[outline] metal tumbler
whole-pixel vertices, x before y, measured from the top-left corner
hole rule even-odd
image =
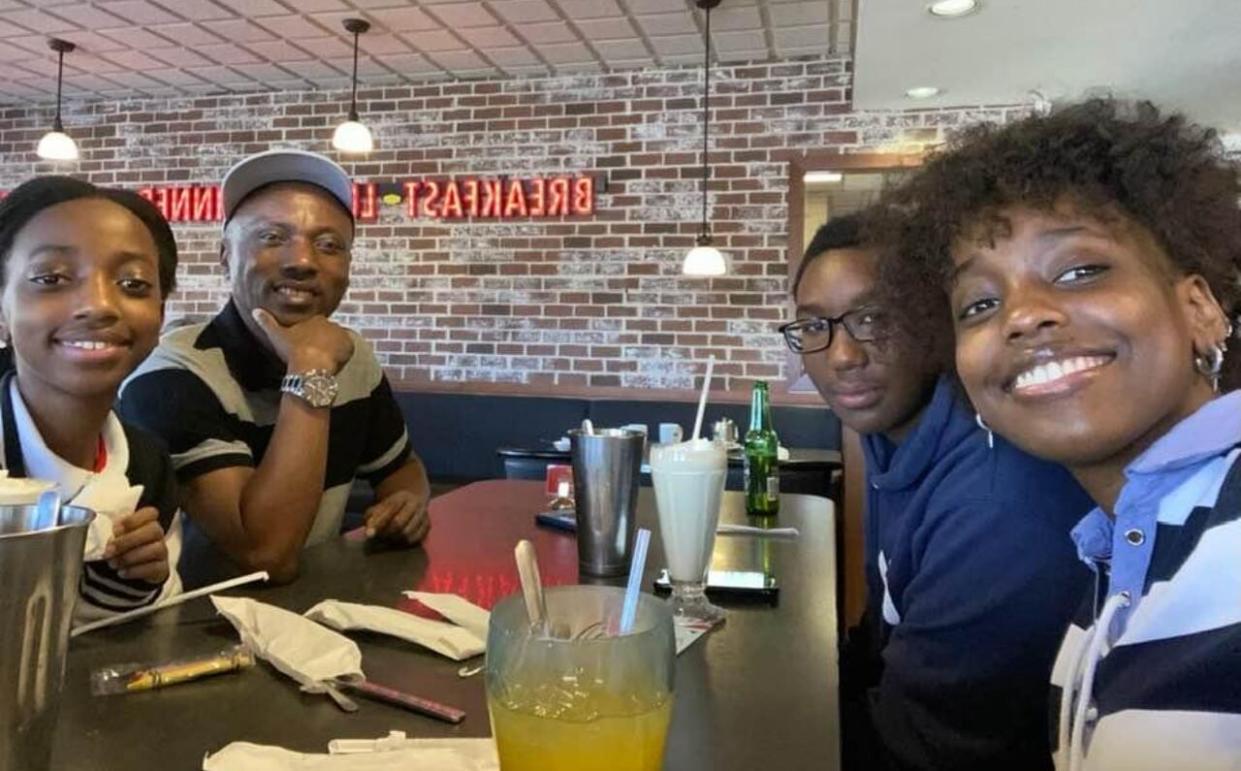
[[[49,766],[61,695],[69,637],[83,559],[85,540],[94,513],[85,508],[66,506],[48,517],[41,517],[37,506],[5,506],[0,506],[0,771],[38,771]]]
[[[623,429],[598,429],[588,435],[576,429],[569,431],[574,481],[579,562],[579,571],[582,575],[611,577],[626,574],[629,567],[636,528],[636,507],[645,435],[640,432]]]

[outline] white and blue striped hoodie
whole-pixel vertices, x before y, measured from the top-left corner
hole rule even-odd
[[[1053,670],[1053,744],[1057,769],[1064,771],[1115,769],[1142,771],[1241,769],[1241,461],[1241,390],[1209,402],[1165,434],[1125,469],[1126,481],[1117,500],[1114,520],[1096,508],[1072,530],[1081,557],[1096,570],[1098,588],[1067,633]]]

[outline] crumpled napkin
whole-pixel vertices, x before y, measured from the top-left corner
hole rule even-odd
[[[399,609],[370,605],[327,600],[316,605],[305,613],[305,617],[339,630],[361,629],[391,635],[428,648],[440,654],[459,661],[479,655],[485,650],[485,639],[480,638],[466,628],[447,623],[421,618]]]
[[[388,737],[372,742],[373,750],[354,754],[301,754],[275,747],[239,742],[231,743],[215,754],[205,757],[202,771],[375,771],[393,769],[426,769],[436,771],[500,771],[495,745],[493,739],[405,739],[402,732],[394,732]]]
[[[322,683],[338,678],[362,680],[361,653],[357,645],[346,637],[312,622],[292,612],[247,598],[212,596],[212,600],[218,612],[229,620],[238,631],[242,641],[255,655],[268,661],[280,671],[298,682],[304,692],[321,693],[327,691]]]
[[[84,561],[102,560],[104,550],[113,536],[115,523],[135,511],[144,489],[141,485],[131,486],[122,474],[110,474],[93,477],[68,504],[89,509],[97,513],[88,532],[83,557]]]
[[[477,637],[485,641],[488,634],[489,612],[461,597],[455,594],[423,592],[419,591],[404,591],[404,596],[418,601],[458,625],[467,629]]]

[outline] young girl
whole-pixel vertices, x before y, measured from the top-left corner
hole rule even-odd
[[[111,410],[119,384],[157,344],[165,299],[172,289],[177,256],[172,232],[153,206],[133,193],[102,189],[67,177],[42,177],[19,186],[0,203],[0,311],[15,366],[0,381],[0,421],[4,467],[10,476],[53,480],[65,501],[125,497],[131,485],[143,487],[135,509],[102,513],[114,522],[112,537],[99,559],[85,563],[76,615],[80,622],[148,604],[179,587],[164,537],[177,509],[174,477],[168,455],[153,438],[120,423]]]
[[[1225,160],[1214,134],[1144,104],[1131,109],[1109,101],[1094,101],[1004,127],[971,128],[892,200],[915,214],[901,242],[909,257],[888,275],[913,297],[931,277],[946,287],[956,327],[956,369],[987,430],[993,430],[1034,454],[1066,465],[1098,505],[1071,532],[1080,556],[1096,572],[1096,590],[1063,642],[1052,676],[1059,714],[1052,728],[1057,766],[1066,769],[1236,769],[1241,751],[1241,392],[1229,392],[1227,349],[1239,303],[1241,252],[1238,168]]]

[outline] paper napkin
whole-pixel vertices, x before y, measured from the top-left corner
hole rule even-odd
[[[405,591],[403,596],[416,600],[456,624],[465,628],[482,640],[486,641],[489,625],[489,612],[461,597],[455,594],[435,593],[416,591]]]
[[[353,641],[292,612],[247,598],[212,596],[212,601],[219,613],[229,620],[240,634],[242,642],[257,656],[268,661],[280,671],[298,682],[304,691],[318,693],[326,691],[322,683],[336,678],[359,679],[363,677],[360,649]]]
[[[447,623],[423,619],[405,611],[386,607],[327,600],[318,604],[305,613],[307,618],[338,630],[362,629],[394,636],[422,646],[458,661],[477,656],[485,650],[485,641],[466,628]]]

